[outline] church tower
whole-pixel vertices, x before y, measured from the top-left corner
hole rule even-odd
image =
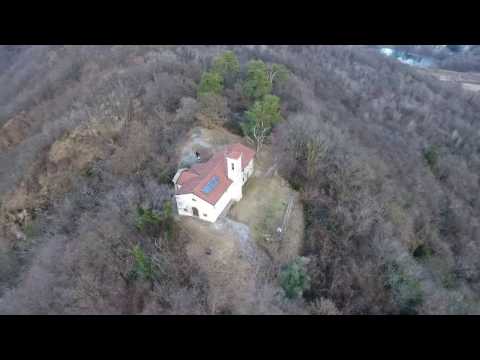
[[[242,178],[242,169],[241,164],[242,158],[242,154],[238,152],[231,152],[226,155],[227,171],[227,175],[230,180],[233,181],[232,188],[233,186],[233,198],[238,202],[242,197],[242,187],[243,183]]]

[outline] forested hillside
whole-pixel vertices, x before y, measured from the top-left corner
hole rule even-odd
[[[282,275],[258,291],[266,297],[252,308],[253,313],[318,314],[445,314],[478,313],[480,309],[480,198],[480,96],[381,55],[376,49],[351,46],[1,46],[0,51],[0,313],[100,314],[212,314],[208,301],[209,279],[186,257],[185,246],[195,238],[178,227],[171,201],[174,190],[171,181],[180,160],[176,147],[193,126],[220,127],[254,140],[260,152],[259,141],[271,146],[279,164],[279,174],[301,193],[306,227],[302,250],[310,286],[298,297],[271,295],[281,288]],[[263,115],[271,128],[260,140],[255,126]],[[259,85],[264,71],[270,77],[263,90]],[[227,50],[231,52],[225,63],[217,61]]]

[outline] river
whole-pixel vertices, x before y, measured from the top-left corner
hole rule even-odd
[[[435,59],[424,56],[395,49],[389,48],[384,47],[379,50],[383,55],[394,58],[401,62],[409,65],[414,66],[425,68],[431,67],[435,65]]]

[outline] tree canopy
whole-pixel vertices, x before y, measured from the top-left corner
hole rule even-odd
[[[247,68],[247,77],[244,84],[244,92],[246,96],[255,99],[259,99],[266,95],[270,93],[272,89],[272,83],[269,79],[267,65],[263,61],[259,60],[253,60],[248,63]]]
[[[240,71],[240,65],[238,60],[234,52],[230,51],[226,51],[215,59],[212,67],[212,71],[221,75],[225,80],[226,78],[233,79]]]
[[[280,112],[280,100],[278,96],[272,95],[267,95],[261,100],[257,100],[253,105],[246,113],[247,118],[251,124],[259,124],[263,127],[268,127],[270,128],[277,123],[282,119]]]
[[[291,299],[302,296],[304,291],[309,289],[310,287],[311,280],[307,273],[305,265],[306,265],[307,259],[305,258],[298,258],[283,269],[280,274],[280,281],[281,285],[284,290],[287,297]]]
[[[210,71],[212,72],[203,72],[201,80],[198,89],[198,93],[199,95],[207,93],[213,93],[221,96],[223,89],[223,78],[220,74]]]
[[[250,109],[246,112],[247,122],[244,128],[244,132],[256,142],[257,146],[257,151],[260,149],[266,137],[270,132],[273,126],[281,120],[282,118],[280,111],[280,100],[277,96],[271,95],[267,95],[261,100],[257,100]]]
[[[273,84],[271,85],[280,84],[284,82],[288,79],[289,73],[288,69],[284,66],[285,65],[273,63],[268,66],[268,75],[269,81]]]

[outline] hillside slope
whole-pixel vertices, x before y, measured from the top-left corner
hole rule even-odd
[[[255,313],[331,313],[362,314],[407,313],[479,313],[480,269],[480,198],[480,96],[457,85],[442,81],[360,46],[31,46],[0,49],[0,313],[111,314],[235,312],[235,307],[212,307],[208,272],[192,259],[195,238],[173,220],[170,204],[172,193],[171,179],[183,155],[177,149],[194,126],[222,126],[241,136],[245,111],[252,105],[241,92],[249,61],[255,59],[285,65],[290,73],[286,82],[271,91],[281,99],[282,121],[277,124],[266,145],[276,157],[279,175],[297,191],[303,208],[304,230],[301,253],[307,259],[311,288],[295,301],[282,297],[276,272],[265,281],[264,292],[248,310]],[[215,104],[224,119],[212,125],[201,111],[203,105],[196,92],[203,73],[211,67],[213,58],[228,48],[234,51],[240,63],[239,80],[225,84],[222,101]],[[159,218],[151,225],[144,209],[152,210]]]

